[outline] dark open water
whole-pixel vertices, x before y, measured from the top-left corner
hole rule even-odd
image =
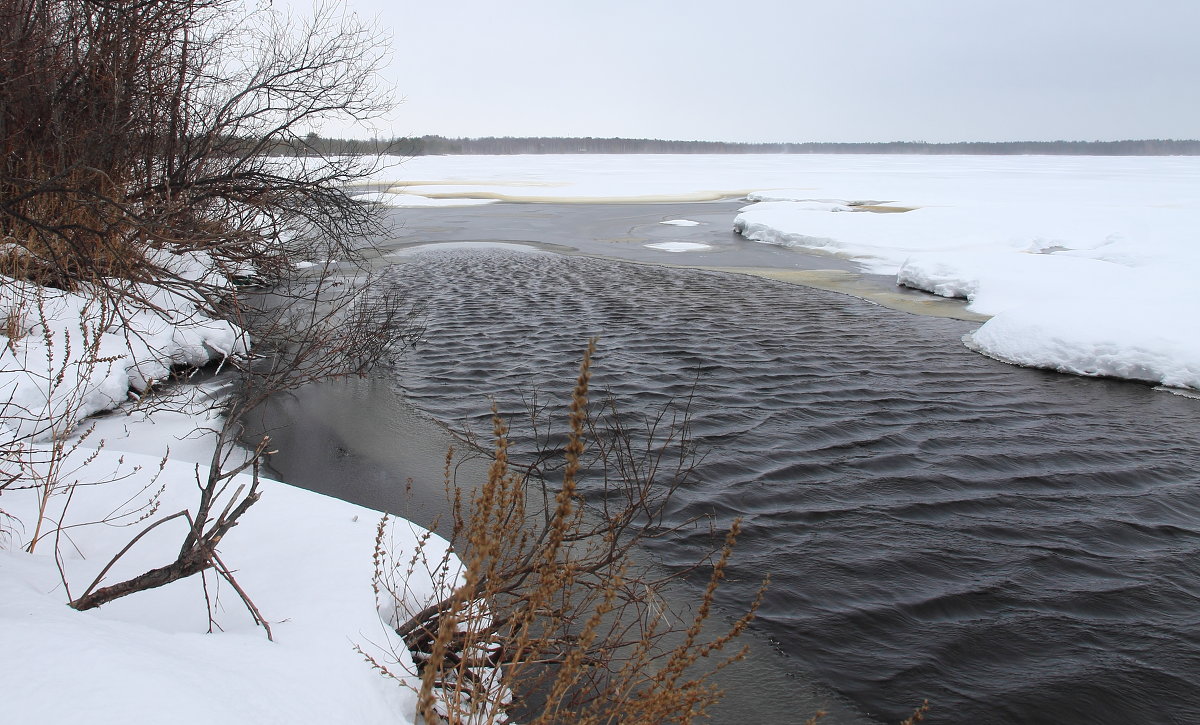
[[[750,277],[543,254],[453,252],[418,256],[392,268],[391,281],[428,306],[427,338],[396,370],[409,401],[448,423],[479,422],[493,395],[505,411],[518,410],[523,391],[567,392],[587,335],[602,337],[595,384],[612,389],[626,409],[652,410],[695,389],[693,432],[707,455],[673,515],[710,514],[721,528],[736,515],[746,520],[731,581],[722,592],[730,611],[740,609],[765,571],[774,579],[757,625],[794,661],[883,721],[898,722],[925,696],[934,703],[931,723],[1197,723],[1200,712],[1200,402],[1129,383],[1077,378],[1007,366],[967,351],[958,340],[974,323],[895,312],[842,295]],[[690,563],[709,550],[708,534],[678,535],[654,551],[669,565]]]

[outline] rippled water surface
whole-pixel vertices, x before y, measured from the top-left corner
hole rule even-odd
[[[517,409],[522,390],[566,391],[587,335],[601,336],[596,383],[613,391],[626,407],[651,410],[695,387],[693,432],[707,454],[674,515],[712,514],[719,526],[740,515],[746,524],[726,603],[748,600],[761,573],[770,572],[773,582],[758,624],[793,659],[881,720],[897,722],[924,696],[933,701],[938,723],[1200,722],[1200,403],[1129,383],[1084,379],[1012,367],[968,352],[958,341],[973,323],[898,313],[841,295],[749,277],[544,254],[449,252],[416,256],[391,268],[391,281],[428,306],[427,339],[397,367],[400,382],[413,403],[446,421],[476,420],[491,394],[505,410]],[[707,534],[679,534],[655,552],[669,564],[688,564],[709,549]]]

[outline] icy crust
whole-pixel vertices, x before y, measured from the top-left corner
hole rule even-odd
[[[0,435],[10,440],[29,436],[44,437],[56,428],[60,430],[93,413],[114,408],[128,398],[130,390],[143,391],[168,374],[172,365],[202,366],[208,362],[247,353],[248,343],[245,333],[233,324],[206,316],[195,303],[173,291],[140,284],[129,288],[130,295],[115,304],[94,294],[57,291],[0,275],[0,320],[6,323],[0,330]],[[228,280],[214,272],[211,262],[195,256],[172,260],[180,277],[227,284]]]
[[[264,479],[261,499],[223,541],[222,557],[272,626],[275,642],[268,641],[227,584],[207,583],[216,622],[211,635],[200,575],[126,597],[85,613],[70,610],[53,556],[53,539],[43,540],[32,556],[21,552],[38,511],[35,491],[9,489],[3,497],[4,510],[22,521],[0,552],[0,642],[22,662],[5,673],[3,721],[15,723],[76,723],[84,713],[95,722],[250,723],[407,723],[416,707],[412,691],[376,673],[353,647],[358,645],[378,659],[393,661],[396,674],[415,671],[405,649],[381,617],[394,617],[394,604],[378,610],[371,586],[378,512]],[[96,524],[70,528],[70,543],[61,547],[65,577],[76,597],[132,536],[155,519],[196,504],[196,477],[207,470],[175,452],[158,475],[160,456],[103,450],[87,463],[86,473],[111,482],[79,488],[65,513],[68,526],[96,521],[143,506],[161,488],[157,514],[133,527]],[[187,524],[180,518],[155,529],[130,550],[104,580],[109,584],[169,562]],[[393,520],[384,532],[388,547],[408,559],[421,539],[433,568],[447,544],[404,520]],[[406,609],[416,611],[443,593],[420,565],[406,585]],[[49,515],[59,518],[66,496],[56,496]],[[139,430],[136,436],[143,448],[156,431]],[[205,459],[205,446],[194,441],[191,447]],[[244,477],[231,482],[230,489],[250,482]],[[76,459],[95,453],[81,449]]]

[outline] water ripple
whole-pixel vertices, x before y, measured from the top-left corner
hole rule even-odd
[[[848,297],[758,279],[577,258],[492,252],[428,254],[392,268],[393,283],[428,306],[427,340],[396,371],[412,402],[445,421],[484,423],[490,395],[504,412],[519,413],[523,395],[567,391],[586,336],[602,337],[595,382],[629,406],[652,412],[671,399],[692,396],[693,432],[706,452],[697,483],[682,492],[672,516],[711,515],[719,526],[740,515],[747,524],[724,596],[730,606],[746,600],[764,572],[774,581],[758,622],[784,649],[876,716],[894,721],[923,696],[934,701],[939,721],[965,723],[1200,722],[1200,463],[1198,402],[1127,383],[1080,379],[1015,368],[966,352],[958,342],[971,323],[898,314]],[[706,553],[713,543],[708,531],[687,530],[656,549],[667,564],[685,564]]]

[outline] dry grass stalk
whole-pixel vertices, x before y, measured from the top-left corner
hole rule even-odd
[[[638,559],[635,548],[659,531],[662,506],[691,470],[683,457],[678,468],[663,465],[664,451],[679,443],[677,425],[644,450],[631,442],[626,428],[601,424],[588,402],[594,339],[584,356],[570,402],[565,447],[539,451],[532,465],[512,461],[508,425],[494,413],[490,465],[486,481],[468,495],[448,480],[454,520],[452,546],[463,562],[458,587],[423,609],[398,618],[396,630],[417,666],[418,710],[427,722],[630,723],[691,722],[721,696],[709,676],[743,655],[722,653],[749,623],[759,602],[720,635],[704,637],[703,630],[740,527],[735,521],[715,559],[709,583],[694,613],[681,623],[664,610],[666,578]],[[404,602],[404,564],[377,544],[375,586],[384,598]],[[580,488],[584,484],[604,483],[603,506],[585,505]],[[542,475],[551,469],[551,457],[562,462],[553,485]],[[625,441],[605,440],[600,430],[626,435]],[[368,658],[380,671],[396,676],[374,658]],[[616,472],[650,474],[625,480]],[[441,564],[428,570],[448,571]]]
[[[920,706],[917,707],[910,716],[900,723],[900,725],[916,725],[924,720],[931,707],[928,699],[925,699]]]

